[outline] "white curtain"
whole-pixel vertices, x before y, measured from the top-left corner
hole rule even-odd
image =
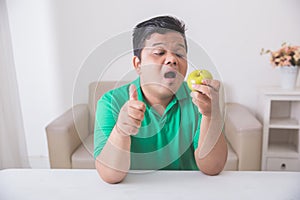
[[[22,117],[16,75],[13,56],[10,32],[9,26],[8,19],[7,9],[5,0],[0,0],[0,169],[11,168],[23,168],[29,167],[25,137]]]

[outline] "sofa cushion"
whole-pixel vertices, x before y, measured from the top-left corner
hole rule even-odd
[[[81,169],[91,169],[95,168],[94,158],[93,155],[94,143],[93,138],[94,140],[94,134],[90,134],[87,138],[84,139],[82,143],[75,151],[72,156],[72,168]]]
[[[224,170],[229,171],[234,171],[238,170],[238,158],[236,154],[229,143],[228,144],[228,153],[226,165],[225,164]]]
[[[241,171],[245,171],[260,170],[261,166],[261,158],[262,136],[262,125],[250,111],[244,106],[240,105],[236,103],[227,103],[227,117],[225,123],[225,129],[226,137],[232,146],[234,151],[237,155],[239,159],[238,162],[238,169]]]

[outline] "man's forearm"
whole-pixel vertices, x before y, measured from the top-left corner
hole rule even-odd
[[[222,132],[223,122],[222,124],[221,118],[210,119],[205,117],[203,117],[201,124],[200,135],[198,143],[198,147],[195,152],[195,157],[198,168],[203,172],[210,175],[215,175],[221,172],[226,164],[227,156],[227,143],[225,138]]]
[[[109,183],[116,183],[120,182],[125,178],[130,167],[130,150],[131,140],[130,136],[124,136],[120,134],[115,126],[112,131],[108,140],[95,162],[96,168],[99,174],[103,180]]]

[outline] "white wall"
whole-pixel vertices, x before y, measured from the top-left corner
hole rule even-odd
[[[57,46],[53,37],[55,31],[52,27],[53,18],[48,1],[31,0],[27,1],[7,0],[8,15],[11,32],[15,64],[20,95],[26,137],[27,141],[28,153],[31,156],[36,156],[47,155],[47,146],[44,128],[46,124],[63,110],[59,99],[64,98],[60,96],[58,90],[61,87],[57,84],[59,80],[58,76],[57,65],[55,54]]]
[[[187,28],[187,36],[204,48],[217,67],[223,80],[226,89],[227,101],[238,102],[247,106],[254,112],[256,112],[258,88],[271,85],[278,85],[279,79],[279,73],[271,67],[268,61],[269,57],[259,55],[261,48],[277,49],[284,42],[300,45],[300,11],[300,0],[261,0],[243,1],[234,0],[220,1],[214,0],[210,1],[204,0],[200,1],[188,0],[183,1],[165,0],[140,1],[136,0],[120,1],[112,0],[108,1],[52,0],[29,0],[25,1],[17,0],[9,0],[7,2],[17,75],[20,90],[21,102],[27,140],[27,144],[30,156],[47,156],[46,138],[44,128],[52,120],[72,105],[72,99],[73,85],[84,61],[96,47],[113,37],[132,29],[137,23],[156,15],[171,14],[185,21]],[[114,73],[106,73],[105,79],[120,79],[124,73],[131,69],[130,62],[126,58],[130,59],[130,53],[115,62],[115,66],[124,65],[121,71],[113,70]],[[99,66],[97,73],[87,71],[83,78],[85,82],[96,80],[105,66]],[[80,102],[86,101],[86,93],[81,93],[81,98],[74,100]],[[77,90],[83,92],[83,88]]]

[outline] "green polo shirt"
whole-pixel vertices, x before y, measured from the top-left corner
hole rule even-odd
[[[180,87],[174,97],[168,105],[162,116],[155,111],[144,98],[140,85],[140,80],[139,78],[131,83],[110,91],[103,95],[97,104],[97,108],[95,117],[94,146],[94,159],[98,156],[103,148],[112,130],[116,123],[121,108],[129,100],[129,88],[130,84],[135,84],[138,92],[138,100],[144,102],[146,106],[145,115],[138,133],[134,136],[131,136],[131,169],[140,169],[155,170],[159,169],[174,170],[198,170],[194,156],[194,152],[197,147],[200,130],[200,125],[202,117],[197,108],[192,102],[190,95],[190,91],[185,81]]]

